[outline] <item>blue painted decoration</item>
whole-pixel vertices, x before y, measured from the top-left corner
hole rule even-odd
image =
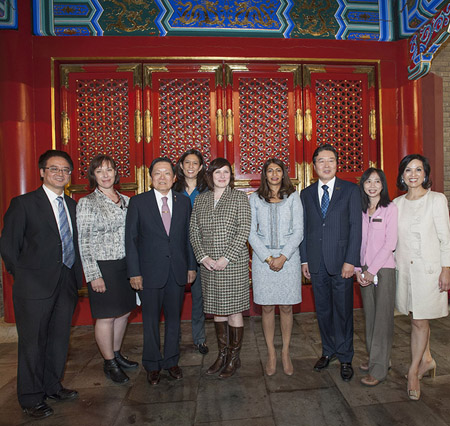
[[[18,27],[17,0],[0,0],[0,29],[17,29]]]

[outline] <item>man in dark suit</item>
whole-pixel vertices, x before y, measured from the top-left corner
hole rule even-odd
[[[40,156],[38,165],[43,184],[39,189],[12,199],[4,218],[4,226],[0,242],[0,249],[7,271],[14,276],[13,301],[18,337],[18,365],[17,386],[18,400],[25,413],[34,418],[43,418],[53,414],[53,409],[44,402],[46,398],[58,401],[74,399],[79,395],[76,391],[63,388],[61,381],[63,377],[69,342],[71,321],[78,298],[77,289],[81,287],[82,276],[78,245],[76,219],[76,202],[64,194],[64,187],[68,184],[73,167],[73,163],[69,155],[63,151],[49,150]]]
[[[322,341],[322,355],[315,365],[313,370],[320,371],[328,366],[330,361],[337,357],[341,363],[341,376],[344,381],[350,381],[353,375],[352,360],[354,352],[353,345],[353,280],[354,266],[359,264],[361,239],[362,213],[359,188],[354,184],[340,179],[336,177],[338,155],[334,147],[327,144],[317,148],[313,155],[314,168],[319,180],[302,191],[301,198],[304,210],[304,239],[300,246],[302,263],[302,272],[307,279],[311,279],[314,294],[317,317]]]
[[[197,266],[189,239],[189,228],[191,205],[187,197],[171,189],[175,179],[172,163],[167,157],[154,159],[149,169],[153,190],[131,198],[128,209],[126,224],[126,254],[130,283],[135,290],[139,290],[142,306],[144,333],[143,365],[147,371],[147,379],[153,386],[159,383],[161,369],[166,369],[173,379],[182,379],[182,372],[178,364],[181,309],[183,304],[185,285],[194,281]],[[163,309],[165,325],[164,357],[161,357],[159,323],[161,311]]]

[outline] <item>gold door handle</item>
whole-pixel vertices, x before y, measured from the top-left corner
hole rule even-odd
[[[227,113],[227,137],[229,142],[231,142],[233,141],[234,131],[234,115],[232,110],[228,108]]]
[[[223,141],[224,133],[224,118],[222,109],[218,109],[216,113],[216,123],[217,129],[216,134],[217,132],[217,138],[218,142],[222,142]]]
[[[304,125],[305,129],[305,135],[307,140],[310,141],[312,137],[312,121],[311,110],[309,109],[308,108],[305,112],[305,121]]]
[[[136,110],[135,113],[135,118],[134,122],[135,128],[135,138],[137,143],[140,143],[142,139],[142,127],[141,112],[140,110]]]
[[[303,137],[303,116],[302,111],[301,109],[297,109],[295,119],[295,130],[296,136],[298,141],[301,141]]]
[[[63,145],[67,145],[70,139],[70,120],[68,115],[66,111],[62,111],[61,114],[61,137]]]
[[[372,140],[375,140],[376,138],[377,131],[376,130],[376,114],[374,109],[370,111],[369,118],[369,133]]]
[[[145,139],[146,143],[150,143],[153,137],[153,121],[151,113],[149,109],[146,109],[144,113],[144,131]]]

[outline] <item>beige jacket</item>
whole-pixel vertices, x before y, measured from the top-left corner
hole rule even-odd
[[[420,199],[411,201],[406,199],[405,195],[398,197],[394,201],[398,208],[398,239],[395,256],[398,274],[397,278],[396,309],[405,315],[411,310],[414,319],[430,319],[443,317],[448,315],[448,296],[447,292],[440,293],[438,281],[443,266],[450,266],[450,223],[447,197],[441,193],[430,191]]]

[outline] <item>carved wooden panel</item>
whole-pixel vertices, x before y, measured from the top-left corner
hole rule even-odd
[[[132,124],[129,113],[130,95],[130,89],[127,79],[116,79],[112,78],[102,79],[85,79],[81,78],[75,80],[76,117],[75,130],[78,137],[78,164],[77,171],[79,179],[87,179],[87,171],[91,158],[99,153],[106,153],[112,155],[119,166],[122,178],[131,176],[130,151],[130,128]]]
[[[122,190],[134,192],[142,190],[143,185],[141,169],[143,157],[142,142],[142,119],[141,114],[142,104],[142,66],[137,64],[100,64],[96,65],[61,65],[60,70],[61,104],[61,141],[64,149],[68,151],[74,162],[74,170],[72,175],[70,191],[85,193],[88,182],[88,168],[92,158],[101,153],[112,155],[118,166]]]
[[[370,66],[357,67],[305,65],[303,72],[303,92],[305,105],[304,116],[304,145],[305,161],[310,164],[307,180],[312,181],[312,154],[317,147],[327,143],[333,145],[338,152],[338,176],[345,179],[357,181],[363,172],[373,163],[377,162],[377,123],[376,125],[374,67]]]
[[[290,176],[295,180],[299,178],[296,171],[297,152],[295,141],[295,112],[296,108],[294,95],[295,87],[295,75],[298,71],[296,66],[262,65],[257,66],[237,65],[230,65],[227,74],[227,114],[231,113],[231,120],[227,120],[227,126],[228,140],[226,148],[228,157],[235,167],[236,178],[244,183],[253,180],[259,180],[263,164],[269,158],[276,157],[283,161],[289,169]],[[233,128],[233,132],[228,131],[229,123]]]
[[[220,98],[222,93],[221,88],[215,87],[221,83],[221,66],[194,65],[190,66],[164,65],[144,65],[144,117],[149,117],[148,131],[152,134],[145,134],[144,138],[146,142],[145,151],[146,165],[150,164],[152,159],[159,156],[167,156],[175,163],[186,150],[194,148],[202,152],[207,164],[217,156],[217,145],[218,141],[216,117],[222,103]]]

